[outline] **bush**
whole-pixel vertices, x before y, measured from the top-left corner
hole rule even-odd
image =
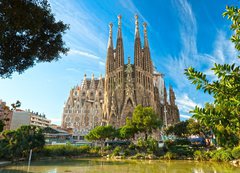
[[[176,154],[171,152],[167,152],[164,156],[164,159],[171,160],[176,158]]]
[[[43,151],[41,152],[43,155],[44,156],[54,156],[52,157],[57,156],[79,156],[83,154],[89,154],[90,148],[89,146],[81,146],[65,145],[54,145],[50,146],[44,146]]]
[[[136,146],[132,143],[127,147],[131,150],[135,150]]]
[[[194,159],[200,161],[207,160],[205,157],[205,152],[198,150],[196,150],[193,155],[194,155]]]
[[[174,145],[190,145],[191,143],[188,139],[184,138],[182,139],[177,139],[174,141]]]
[[[221,150],[216,150],[218,151],[213,152],[212,160],[217,161],[227,161],[232,160],[231,149],[223,150],[225,149],[219,149]]]
[[[147,142],[147,152],[151,154],[156,153],[157,153],[158,149],[159,149],[158,146],[158,142],[154,139],[150,137],[151,138],[148,138],[146,142]]]
[[[113,147],[109,145],[110,146],[106,146],[102,149],[105,151],[108,151],[113,149]]]
[[[116,147],[115,148],[113,151],[112,155],[115,156],[119,156],[120,155],[121,147],[118,146]]]
[[[164,141],[165,146],[168,148],[172,146],[173,146],[173,141],[171,140],[168,140]]]
[[[170,148],[169,146],[169,151],[176,154],[177,156],[182,157],[182,156],[189,157],[193,157],[193,149],[192,149],[187,146],[171,146]]]
[[[146,156],[142,153],[138,153],[134,156],[130,158],[132,159],[142,159]]]
[[[102,147],[95,146],[97,147],[91,147],[89,151],[90,154],[99,154],[99,152],[101,148]]]
[[[129,149],[125,149],[124,152],[124,156],[129,156],[130,154],[130,150]]]
[[[231,153],[232,155],[235,159],[240,159],[240,146],[238,146],[234,148],[233,149]]]

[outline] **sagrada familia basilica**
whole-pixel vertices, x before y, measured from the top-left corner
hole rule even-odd
[[[124,62],[124,50],[121,25],[121,16],[118,16],[118,26],[116,47],[114,49],[112,34],[112,28],[113,24],[109,24],[109,35],[106,59],[106,71],[104,79],[101,75],[98,80],[93,75],[89,79],[85,74],[82,84],[71,89],[70,94],[64,106],[62,121],[62,128],[73,128],[75,133],[81,135],[85,135],[96,126],[109,124],[118,127],[125,125],[127,117],[131,118],[134,109],[137,105],[148,106],[152,107],[160,118],[161,118],[165,125],[173,124],[179,121],[179,111],[177,106],[175,103],[175,95],[171,85],[168,94],[164,81],[164,75],[155,71],[151,57],[147,34],[147,23],[143,24],[144,35],[143,46],[141,43],[139,28],[138,16],[136,14],[135,19],[135,30],[134,53],[134,64],[130,64],[130,56],[126,65]]]

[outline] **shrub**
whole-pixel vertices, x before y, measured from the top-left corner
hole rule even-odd
[[[148,138],[146,142],[147,142],[147,152],[151,154],[156,153],[158,150],[158,142],[154,139],[150,137],[151,138]]]
[[[65,145],[54,145],[50,146],[44,146],[42,153],[45,156],[79,156],[83,154],[88,154],[90,150],[90,147],[88,146],[81,146]]]
[[[165,146],[168,148],[172,146],[173,146],[173,141],[171,140],[168,140],[164,141]]]
[[[187,146],[171,146],[170,148],[169,146],[169,151],[176,154],[176,155],[180,157],[183,156],[189,157],[193,157],[193,149],[192,149]]]
[[[106,146],[102,149],[105,151],[108,151],[113,149],[113,147],[109,145],[110,146]]]
[[[201,161],[205,160],[205,157],[204,152],[200,151],[201,150],[196,150],[193,155],[194,155],[194,159],[197,160]]]
[[[171,152],[167,152],[164,156],[164,159],[171,160],[176,158],[176,154]]]
[[[174,145],[189,145],[192,143],[186,138],[182,138],[184,139],[177,139],[174,141]]]
[[[132,159],[142,159],[146,156],[142,153],[138,153],[134,156],[130,158]]]
[[[213,153],[212,160],[217,161],[227,161],[232,160],[231,150],[230,149],[224,150],[225,149],[221,149],[219,150],[218,150]]]
[[[234,158],[236,159],[240,159],[240,146],[236,146],[238,147],[234,147],[231,153]]]
[[[129,156],[130,154],[130,150],[129,149],[125,149],[124,152],[124,156]]]
[[[121,147],[118,146],[116,147],[115,148],[113,151],[112,155],[115,156],[119,156],[120,155]]]
[[[132,143],[127,147],[131,150],[135,150],[136,146]]]

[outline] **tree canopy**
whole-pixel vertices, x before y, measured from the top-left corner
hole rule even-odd
[[[196,106],[192,112],[194,117],[199,120],[202,124],[211,128],[215,134],[218,142],[220,146],[232,147],[233,146],[239,144],[240,132],[240,67],[234,63],[232,64],[214,64],[214,67],[211,69],[214,73],[217,79],[212,81],[208,79],[206,75],[196,70],[192,67],[185,70],[185,73],[190,81],[196,85],[196,89],[201,90],[208,93],[212,95],[214,99],[214,103],[206,103],[205,108],[200,108]],[[231,38],[232,42],[235,44],[235,48],[240,52],[240,9],[237,7],[230,7],[226,6],[226,12],[223,13],[223,16],[227,16],[232,22],[231,29],[235,32]],[[240,56],[237,57],[240,58]]]
[[[31,149],[35,151],[38,150],[42,149],[45,143],[44,135],[43,134],[41,128],[34,126],[21,126],[19,129],[15,130],[7,130],[2,133],[3,138],[0,141],[0,157],[5,158],[15,159],[28,156],[28,154]]]
[[[92,141],[98,140],[103,141],[105,141],[107,138],[110,139],[114,138],[115,136],[116,131],[115,128],[109,125],[107,126],[98,126],[91,130],[87,136],[86,134],[86,139]]]
[[[161,120],[159,119],[157,115],[154,111],[152,107],[144,107],[140,105],[139,105],[134,109],[133,116],[131,122],[133,126],[135,126],[138,132],[142,132],[145,133],[145,141],[147,138],[148,134],[151,134],[153,130],[160,128],[162,124]]]
[[[69,50],[64,45],[62,38],[63,33],[68,29],[68,25],[65,24],[61,21],[56,21],[53,14],[51,12],[50,6],[46,0],[1,0],[0,7],[0,77],[5,78],[11,77],[12,73],[16,72],[20,73],[40,62],[50,62],[54,60],[58,60],[61,53],[65,54]]]
[[[189,120],[179,122],[173,125],[168,127],[165,131],[168,134],[176,135],[178,137],[187,137],[191,135],[192,135],[209,134],[209,129],[207,127],[201,126],[201,124],[194,119],[193,118],[187,119]]]

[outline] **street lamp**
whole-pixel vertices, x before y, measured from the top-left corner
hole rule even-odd
[[[166,105],[164,105],[164,109],[165,121],[165,126],[167,127],[168,126],[167,121],[167,112]]]

